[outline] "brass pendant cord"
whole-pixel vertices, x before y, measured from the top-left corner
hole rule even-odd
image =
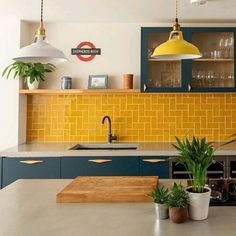
[[[175,29],[173,30],[180,31],[180,26],[178,22],[178,0],[176,0],[176,13],[175,24],[173,28]]]
[[[41,23],[43,23],[43,0],[41,0]]]
[[[41,0],[41,4],[40,19],[40,25],[36,33],[37,35],[41,35],[45,36],[45,28],[43,26],[43,8],[44,4],[43,6],[43,0]]]

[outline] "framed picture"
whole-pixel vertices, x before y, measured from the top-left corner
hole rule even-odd
[[[107,89],[108,87],[108,75],[89,75],[88,85],[88,89]]]

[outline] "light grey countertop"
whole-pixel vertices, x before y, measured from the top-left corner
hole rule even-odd
[[[103,204],[99,203],[76,203],[70,204],[60,203],[56,203],[56,194],[68,184],[72,180],[18,180],[0,191],[0,222],[1,220],[0,233],[1,236],[89,236],[171,236],[169,235],[181,236],[185,235],[192,236],[206,235],[207,236],[231,236],[235,235],[236,229],[235,221],[236,217],[236,207],[210,207],[208,219],[203,221],[193,221],[189,220],[182,224],[174,224],[169,219],[165,220],[157,220],[155,214],[154,205],[150,203],[107,203]]]
[[[80,157],[87,156],[173,156],[178,154],[177,150],[172,146],[172,143],[164,142],[141,142],[135,143],[139,147],[135,150],[68,150],[72,147],[78,143],[40,143],[24,144],[10,148],[6,150],[0,152],[0,156],[9,157],[28,157],[26,158],[35,157],[51,157],[72,156],[76,156]],[[220,155],[229,156],[236,155],[236,142],[229,145],[222,147],[216,149],[215,155],[222,156]],[[215,143],[216,147],[220,146],[220,143]]]

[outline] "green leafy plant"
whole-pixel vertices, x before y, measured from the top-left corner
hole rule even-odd
[[[176,137],[177,144],[173,144],[174,147],[179,151],[179,155],[175,157],[171,158],[173,160],[177,162],[176,164],[180,164],[184,165],[189,174],[190,179],[192,179],[193,183],[193,192],[195,192],[199,193],[204,192],[204,187],[206,183],[207,175],[207,170],[209,166],[213,163],[213,159],[214,149],[211,142],[207,142],[205,137],[201,139],[193,137],[193,139],[191,143],[186,137],[182,142],[179,138]]]
[[[20,61],[15,61],[15,62],[6,67],[2,74],[2,76],[5,76],[6,74],[6,78],[10,78],[9,77],[12,72],[14,72],[13,78],[16,78],[16,76],[23,77],[21,78],[25,78],[29,77],[30,78],[30,82],[31,84],[35,81],[44,81],[45,74],[48,73],[52,72],[54,71],[56,67],[53,64],[49,63],[45,64],[39,63],[28,63]]]
[[[184,208],[185,207],[188,205],[189,201],[188,193],[185,191],[184,187],[180,184],[178,184],[174,182],[173,186],[172,186],[170,194],[169,194],[167,202],[167,206],[171,208],[172,207]]]
[[[162,187],[158,187],[154,188],[152,192],[151,192],[149,196],[151,196],[153,199],[154,203],[162,204],[166,204],[167,200],[168,200],[169,192],[168,188],[165,188],[163,185]]]

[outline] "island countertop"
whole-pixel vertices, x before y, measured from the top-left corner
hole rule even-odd
[[[214,236],[230,236],[235,235],[236,229],[235,221],[236,215],[236,207],[210,207],[209,212],[209,219],[202,221],[193,221],[189,220],[182,224],[174,224],[169,219],[165,220],[157,220],[155,214],[154,205],[151,203],[108,203],[104,204],[96,203],[74,203],[68,204],[60,203],[56,203],[56,194],[68,184],[72,180],[18,180],[0,191],[0,217],[1,221],[0,236],[55,236],[63,236],[67,235],[74,236],[112,236],[168,236],[172,235],[179,236],[186,235],[197,236],[201,235]]]
[[[137,142],[132,144],[137,144],[137,149],[131,150],[71,150],[69,149],[78,143],[65,143],[38,143],[24,144],[16,146],[0,152],[0,156],[7,157],[51,157],[74,156],[135,156],[168,156],[166,157],[177,155],[178,151],[173,147],[171,142]],[[228,156],[236,155],[236,142],[225,146],[221,146],[220,147],[221,143],[215,143],[216,148],[215,155],[219,156],[223,155]]]

